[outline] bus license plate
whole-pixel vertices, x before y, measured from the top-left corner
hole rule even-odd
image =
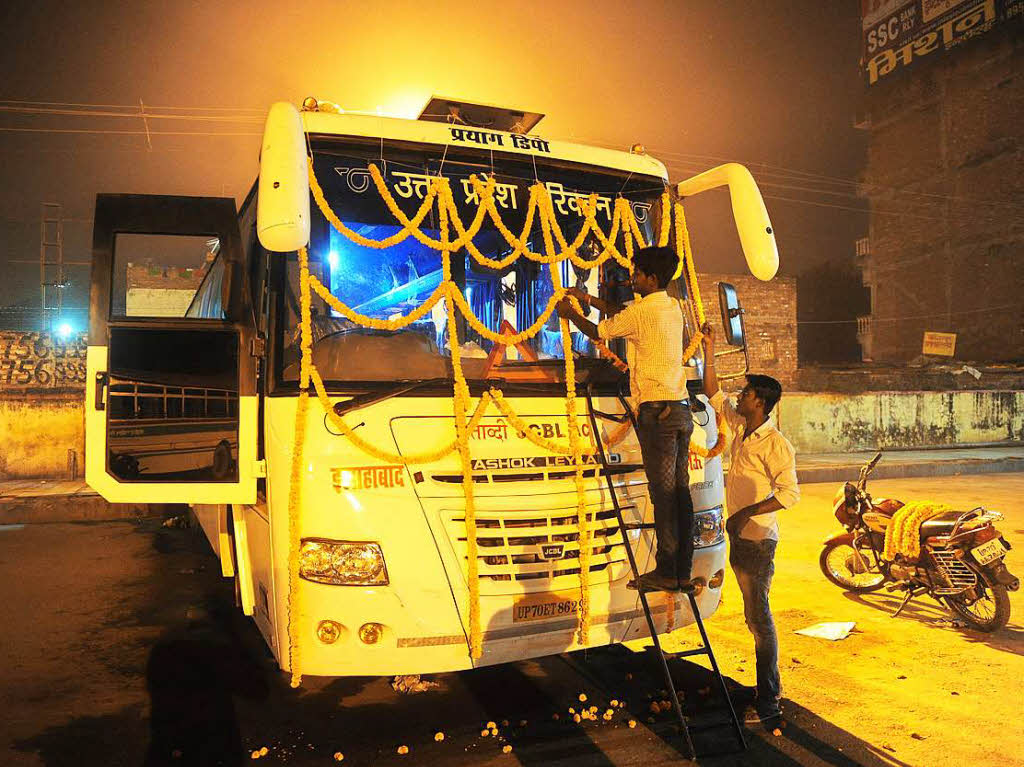
[[[974,548],[971,553],[978,562],[982,565],[986,565],[995,560],[1002,557],[1006,554],[1007,550],[1000,539],[996,538],[980,545]]]
[[[513,610],[513,622],[517,623],[575,616],[579,602],[579,593],[551,593],[531,594],[516,601]]]

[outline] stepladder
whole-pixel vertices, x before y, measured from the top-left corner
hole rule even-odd
[[[639,581],[640,575],[629,532],[638,529],[651,529],[654,525],[641,520],[628,525],[624,517],[599,426],[598,419],[622,423],[628,419],[639,435],[639,429],[635,414],[625,396],[619,393],[618,398],[623,410],[621,414],[605,413],[594,408],[593,385],[587,385],[588,415],[602,475],[605,479],[610,500],[615,513],[642,608],[645,616],[651,639],[679,726],[688,758],[695,759],[697,755],[691,735],[691,728],[683,712],[669,665],[649,604],[647,593]],[[727,720],[706,725],[705,729],[732,726],[740,751],[747,749],[745,735],[714,653],[699,609],[697,588],[691,584],[679,589],[687,598],[688,604],[701,637],[702,646],[670,654],[673,659],[707,655],[728,713]]]

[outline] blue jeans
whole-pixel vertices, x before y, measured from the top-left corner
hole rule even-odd
[[[774,571],[774,558],[777,542],[773,540],[752,541],[732,535],[730,539],[730,563],[734,571],[742,595],[746,624],[754,637],[757,687],[757,709],[761,715],[778,713],[781,685],[778,664],[778,639],[769,603],[769,592]]]
[[[653,503],[656,535],[656,572],[667,577],[688,580],[691,575],[693,552],[693,534],[694,512],[688,476],[689,444],[693,429],[692,415],[688,407],[677,401],[643,402],[637,410],[638,436],[650,495]]]

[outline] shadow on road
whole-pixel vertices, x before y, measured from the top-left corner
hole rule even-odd
[[[1012,623],[997,631],[988,633],[954,624],[953,620],[958,620],[951,611],[926,597],[911,600],[895,620],[907,619],[916,621],[931,629],[950,631],[955,632],[971,642],[984,644],[995,649],[1017,655],[1024,654],[1024,629]],[[853,602],[890,615],[896,610],[902,600],[902,596],[877,592],[862,594],[843,592],[843,596]]]
[[[778,737],[762,725],[746,725],[747,751],[739,751],[726,706],[720,695],[717,679],[709,668],[683,660],[671,659],[670,665],[676,689],[683,692],[684,709],[701,765],[714,767],[732,765],[793,765],[826,764],[841,767],[910,767],[881,745],[871,744],[832,724],[818,714],[784,698],[785,726]],[[633,653],[619,646],[570,655],[570,660],[581,666],[581,673],[628,697],[630,710],[656,735],[681,754],[685,751],[671,714],[659,714],[653,723],[648,721],[648,691],[663,692],[653,652]],[[732,695],[742,688],[734,679],[724,677]],[[632,677],[629,682],[623,682],[626,673]],[[741,706],[736,710],[742,716]]]
[[[182,630],[172,630],[158,641],[151,652],[146,671],[146,683],[150,698],[150,743],[143,764],[147,767],[166,767],[183,764],[206,765],[243,764],[243,744],[234,702],[235,696],[265,700],[270,690],[262,668],[248,656],[232,630],[230,616],[216,616],[216,609],[207,617],[193,621]]]
[[[90,631],[109,652],[94,652],[78,676],[85,687],[101,679],[150,695],[149,705],[126,704],[111,714],[64,717],[55,695],[50,718],[39,722],[39,732],[13,745],[49,767],[64,766],[241,764],[252,761],[248,752],[267,746],[266,764],[314,765],[331,763],[332,753],[343,752],[346,764],[538,765],[638,765],[679,759],[685,750],[667,712],[648,723],[650,696],[658,696],[663,683],[654,658],[619,645],[434,677],[440,687],[420,694],[400,695],[382,678],[306,678],[299,690],[292,689],[270,656],[254,623],[235,608],[232,581],[222,578],[199,531],[141,528],[137,532],[152,536],[158,565],[127,578],[118,598]],[[693,724],[700,765],[816,765],[906,767],[893,754],[829,723],[823,716],[786,701],[787,727],[779,737],[759,728],[746,730],[750,749],[739,754],[730,728],[699,729],[728,719],[709,670],[678,658],[670,664]],[[598,722],[574,723],[567,711],[584,691],[599,709]],[[154,628],[155,642],[132,649],[118,639],[138,626]],[[613,699],[629,702],[606,723],[599,716]],[[480,734],[488,720],[498,723],[499,736]],[[411,748],[404,760],[395,751],[402,744]],[[515,749],[505,762],[504,744]],[[446,733],[443,742],[433,740],[437,731]]]

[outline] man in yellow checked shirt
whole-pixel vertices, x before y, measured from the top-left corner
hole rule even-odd
[[[592,296],[575,287],[568,292],[585,306],[597,308],[606,317],[596,325],[574,310],[567,298],[556,306],[560,316],[573,322],[585,334],[596,341],[623,337],[634,346],[635,356],[630,371],[631,395],[637,410],[638,437],[654,511],[656,535],[656,567],[629,586],[650,591],[672,591],[691,589],[694,508],[689,490],[688,455],[693,426],[682,359],[684,323],[679,301],[669,296],[666,289],[679,264],[676,253],[669,247],[646,247],[635,254],[632,287],[641,298],[625,307]]]
[[[794,505],[799,499],[794,448],[769,419],[770,413],[781,397],[782,389],[778,381],[768,376],[749,374],[734,408],[719,387],[714,360],[714,341],[712,326],[707,322],[702,328],[705,361],[704,390],[717,414],[724,420],[730,442],[731,461],[726,482],[726,501],[729,514],[726,524],[730,548],[729,558],[743,598],[745,621],[754,638],[757,683],[754,703],[757,714],[748,721],[769,722],[781,716],[781,686],[778,665],[778,640],[769,603],[769,592],[774,572],[774,556],[779,536],[776,512]]]

